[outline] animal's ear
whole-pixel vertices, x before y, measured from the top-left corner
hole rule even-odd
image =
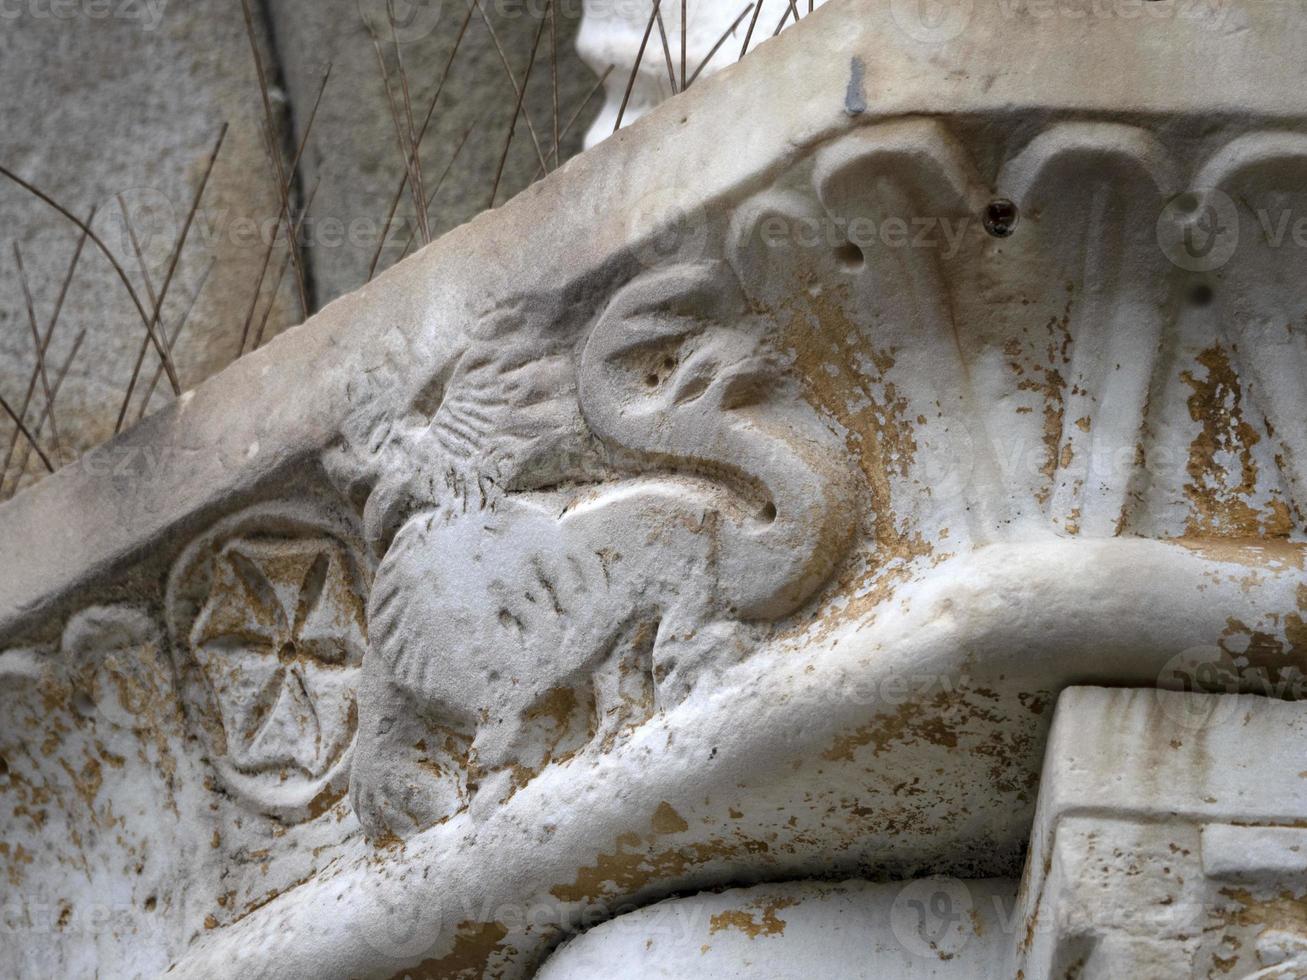
[[[738,321],[744,301],[733,273],[723,262],[707,262],[673,266],[648,273],[622,288],[607,306],[587,340],[579,363],[578,380],[581,410],[593,433],[622,443],[625,426],[631,423],[629,416],[660,410],[639,396],[656,393],[681,361],[686,345],[694,343],[708,327]]]
[[[725,263],[713,261],[672,266],[655,271],[634,280],[618,292],[599,319],[586,345],[583,362],[609,358],[645,345],[655,345],[702,328],[708,322],[727,322],[743,312],[744,298],[733,273]]]

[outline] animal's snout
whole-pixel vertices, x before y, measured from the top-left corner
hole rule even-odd
[[[726,367],[720,376],[718,401],[721,408],[727,410],[741,408],[762,402],[772,395],[781,380],[781,367],[773,358],[758,353]]]

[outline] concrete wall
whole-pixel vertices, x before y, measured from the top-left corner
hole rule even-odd
[[[245,332],[247,352],[267,311],[265,340],[303,318],[299,277],[283,240],[272,253],[249,330],[246,325],[280,207],[275,168],[265,144],[265,112],[240,2],[183,4],[177,0],[3,0],[0,9],[0,164],[37,185],[81,217],[98,207],[94,229],[122,265],[147,312],[153,309],[116,197],[122,194],[155,291],[165,280],[170,254],[223,122],[230,127],[165,303],[163,320],[168,334],[196,298],[174,354],[181,388],[190,388],[236,359]],[[288,175],[293,210],[317,189],[298,239],[308,313],[367,281],[386,215],[404,169],[366,17],[380,32],[396,103],[403,104],[398,65],[401,57],[419,126],[469,8],[460,0],[398,0],[394,45],[383,0],[254,0],[251,13],[278,130],[275,151]],[[70,364],[55,404],[64,463],[111,436],[146,333],[127,291],[106,259],[89,243],[81,258],[47,354],[47,377],[54,387],[64,363]],[[421,148],[428,197],[463,135],[476,123],[431,208],[428,230],[433,238],[486,207],[517,99],[483,19],[473,14]],[[11,242],[21,248],[40,329],[47,328],[80,233],[55,211],[9,181],[0,180],[0,394],[21,412],[37,360]],[[543,0],[488,0],[485,6],[513,72],[523,78],[544,5]],[[580,3],[560,4],[556,33],[559,110],[565,122],[589,93],[595,77],[573,53]],[[551,28],[545,24],[525,102],[542,151],[552,148],[554,128]],[[536,178],[540,163],[530,129],[519,119],[496,200],[499,204]],[[21,438],[8,468],[0,478],[0,498],[40,478],[46,470]],[[410,238],[420,248],[411,198],[406,193],[376,271],[397,262]],[[288,172],[329,62],[334,67],[299,167]],[[136,420],[160,362],[150,349],[125,422]],[[596,95],[562,144],[560,161],[576,152],[601,98]],[[38,381],[25,418],[33,430],[45,409],[44,386]],[[153,410],[173,397],[165,375],[148,402]],[[37,438],[53,464],[59,463],[48,423]],[[0,461],[15,430],[0,412]]]

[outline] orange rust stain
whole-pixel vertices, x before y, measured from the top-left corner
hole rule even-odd
[[[343,784],[338,787],[327,786],[312,799],[307,806],[307,819],[311,821],[316,819],[340,802],[348,794],[348,784]],[[351,702],[351,708],[355,707]]]
[[[905,561],[933,553],[930,545],[917,530],[904,524],[895,514],[890,477],[908,477],[917,454],[916,416],[909,413],[907,398],[888,376],[895,363],[895,350],[874,347],[862,328],[850,318],[842,302],[831,290],[814,295],[800,289],[794,307],[781,315],[779,346],[793,355],[795,374],[803,381],[805,397],[818,409],[844,427],[848,452],[858,464],[869,492],[871,512],[877,516],[873,549],[863,573],[846,572],[837,591],[847,597],[861,591],[883,568],[898,559]],[[881,589],[870,596],[856,596],[841,612],[841,618],[856,618],[885,597]]]
[[[1300,543],[1277,539],[1246,538],[1234,539],[1180,537],[1168,539],[1170,543],[1181,546],[1207,560],[1241,565],[1252,568],[1267,568],[1273,571],[1307,570],[1307,547]]]
[[[1068,296],[1062,315],[1051,317],[1047,325],[1048,341],[1043,364],[1035,363],[1024,366],[1020,358],[1024,352],[1021,343],[1012,337],[1004,347],[1010,359],[1009,367],[1017,378],[1017,390],[1035,393],[1043,397],[1043,423],[1041,436],[1044,446],[1044,460],[1039,471],[1045,480],[1034,495],[1040,504],[1046,504],[1051,495],[1059,464],[1066,467],[1071,461],[1071,447],[1061,445],[1065,421],[1067,384],[1060,369],[1069,365],[1072,340],[1069,327],[1073,302],[1072,284],[1067,285]]]
[[[644,837],[631,831],[616,836],[613,852],[597,854],[594,865],[578,868],[573,883],[553,886],[551,895],[563,902],[583,902],[596,901],[610,895],[630,895],[650,882],[680,877],[693,867],[738,856],[742,852],[756,855],[768,853],[769,845],[762,841],[745,840],[730,842],[717,838],[655,853],[651,846],[657,838],[656,834]]]
[[[760,918],[755,921],[754,912],[747,909],[741,910],[730,910],[715,914],[710,919],[710,935],[728,929],[737,929],[753,939],[763,936],[782,935],[788,923],[777,915],[778,911],[796,904],[796,900],[789,898],[778,898],[768,901],[754,904],[752,908],[760,912]]]
[[[1193,389],[1187,403],[1191,419],[1202,427],[1191,443],[1186,470],[1191,481],[1183,487],[1191,509],[1185,532],[1192,536],[1239,537],[1286,537],[1294,528],[1289,508],[1281,501],[1273,501],[1261,510],[1249,501],[1258,488],[1259,472],[1252,450],[1262,436],[1245,418],[1242,386],[1225,349],[1218,344],[1203,351],[1196,360],[1205,370],[1201,377],[1196,372],[1182,371],[1181,378]],[[1225,460],[1234,460],[1233,470]]]
[[[1295,657],[1307,660],[1307,584],[1299,584],[1296,589],[1296,599],[1297,611],[1286,614],[1284,618],[1284,632],[1290,651]]]
[[[442,957],[425,960],[417,966],[397,973],[393,980],[479,980],[487,975],[492,957],[500,953],[512,954],[516,952],[515,948],[503,942],[509,932],[501,922],[480,923],[465,921],[457,926],[452,950]]]
[[[1307,672],[1307,629],[1301,616],[1295,612],[1283,616],[1283,640],[1265,630],[1252,628],[1236,617],[1227,617],[1227,625],[1217,645],[1242,666],[1262,671],[1273,681],[1278,681],[1282,671],[1291,670],[1298,673]],[[1306,587],[1299,585],[1298,590],[1299,607],[1301,611]],[[1235,637],[1241,638],[1242,642],[1232,642]]]
[[[680,814],[665,801],[662,801],[656,810],[651,820],[651,825],[655,834],[666,835],[685,832],[689,829],[688,823],[682,818]]]
[[[892,744],[919,739],[950,748],[957,747],[957,734],[947,722],[931,709],[938,706],[928,706],[920,702],[907,702],[897,707],[893,714],[879,716],[873,722],[836,737],[832,745],[822,756],[829,761],[853,761],[857,749],[872,745],[874,754],[878,756]]]
[[[1259,899],[1246,889],[1238,888],[1222,888],[1220,894],[1237,906],[1218,913],[1230,923],[1245,926],[1258,926],[1299,935],[1307,934],[1307,899],[1295,896],[1286,890],[1269,899]]]

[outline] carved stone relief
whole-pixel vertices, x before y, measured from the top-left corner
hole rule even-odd
[[[250,805],[270,814],[296,819],[318,815],[339,797],[347,782],[358,716],[356,687],[368,635],[364,616],[369,572],[358,547],[338,521],[283,505],[255,507],[223,521],[189,546],[169,577],[167,601],[172,647],[187,716],[225,788]]]
[[[590,745],[598,751],[747,655],[755,639],[749,623],[776,620],[795,611],[822,585],[850,544],[857,519],[853,473],[834,432],[800,395],[768,340],[765,321],[751,314],[728,266],[707,263],[654,270],[615,295],[580,349],[575,383],[581,416],[614,463],[612,479],[547,491],[484,496],[470,507],[453,493],[407,519],[380,565],[371,611],[374,645],[363,696],[363,760],[354,779],[355,801],[365,826],[376,836],[411,833],[464,808],[477,788],[501,800],[551,761],[561,761]],[[456,432],[463,419],[437,416],[438,426]]]
[[[202,867],[186,884],[175,861],[168,880],[188,898],[150,954],[175,977],[533,976],[558,944],[624,909],[729,886],[812,878],[1015,877],[1027,848],[1053,701],[1068,685],[1164,686],[1177,657],[1215,649],[1233,689],[1279,698],[1305,665],[1306,303],[1298,253],[1271,246],[1262,214],[1293,203],[1307,165],[1302,113],[1240,72],[1217,92],[1205,77],[1119,105],[1138,65],[1129,33],[1091,21],[1075,37],[1022,20],[1045,65],[1094,54],[1108,80],[1003,72],[1013,31],[996,5],[968,5],[979,25],[963,44],[931,53],[892,34],[893,5],[840,0],[761,52],[565,167],[526,196],[453,233],[105,451],[160,444],[158,473],[120,488],[88,471],[65,471],[0,511],[0,543],[32,541],[23,527],[43,516],[60,548],[27,579],[0,582],[10,673],[55,650],[66,613],[105,593],[136,599],[170,661],[171,747],[186,770],[175,847]],[[1249,31],[1206,42],[1186,26],[1148,50],[1175,73],[1200,57],[1247,68],[1246,33],[1274,48],[1279,0],[1236,6]],[[657,194],[680,194],[695,206],[656,214],[683,233],[665,250],[623,222]],[[1239,969],[1293,962],[1296,938],[1244,934]],[[1253,816],[1277,831],[1246,846],[1275,851],[1298,800]],[[1231,809],[1188,822],[1186,841],[1220,834],[1243,818]],[[279,477],[297,480],[283,503],[242,507]],[[29,685],[20,732],[45,732]],[[994,77],[974,85],[966,67],[981,47]],[[1214,858],[1202,881],[1247,876]],[[1302,58],[1282,52],[1277,73],[1299,80]],[[1050,954],[1079,957],[1080,932]],[[124,937],[96,938],[125,961]],[[1121,831],[1143,852],[1149,829]],[[778,113],[744,112],[764,95]]]
[[[1006,971],[1019,976],[1105,978],[1127,974],[1179,980],[1192,977],[1289,978],[1302,977],[1307,950],[1307,836],[1301,827],[1303,780],[1282,770],[1297,767],[1290,759],[1307,724],[1303,706],[1237,696],[1215,697],[1194,692],[1075,689],[1064,694],[1046,758],[1040,806],[1019,903],[1020,917]]]
[[[72,615],[54,643],[0,651],[0,808],[4,821],[0,844],[0,917],[0,974],[64,976],[163,971],[181,942],[173,914],[185,902],[185,889],[172,870],[174,856],[192,845],[191,831],[181,819],[195,798],[200,778],[180,749],[182,725],[160,626],[141,607],[93,606]],[[128,953],[143,924],[134,913],[150,909],[150,942]]]
[[[995,543],[1051,538],[1283,539],[1302,523],[1295,447],[1307,405],[1282,391],[1262,402],[1257,379],[1290,349],[1240,344],[1195,296],[1210,288],[1202,270],[1177,269],[1165,249],[1192,240],[1222,181],[1169,208],[1185,181],[1172,151],[1147,129],[1108,121],[1054,123],[999,164],[992,192],[966,144],[942,122],[910,120],[863,127],[826,145],[737,207],[726,230],[725,261],[666,262],[635,274],[584,324],[498,309],[447,378],[425,429],[402,449],[403,490],[382,484],[367,504],[377,539],[388,542],[372,606],[375,651],[362,697],[363,760],[353,786],[361,820],[375,838],[403,837],[465,809],[481,790],[500,804],[551,761],[612,749],[614,739],[773,642],[772,627],[814,599],[826,619],[873,609],[894,585],[944,559]],[[1193,168],[1196,181],[1215,171],[1299,159],[1296,145],[1271,132],[1244,136]],[[519,451],[515,408],[548,433]],[[840,599],[819,600],[820,588],[843,566]],[[1070,198],[1059,190],[1075,175],[1099,190]],[[1011,206],[1004,230],[976,219]],[[1239,474],[1216,460],[1241,458]]]

